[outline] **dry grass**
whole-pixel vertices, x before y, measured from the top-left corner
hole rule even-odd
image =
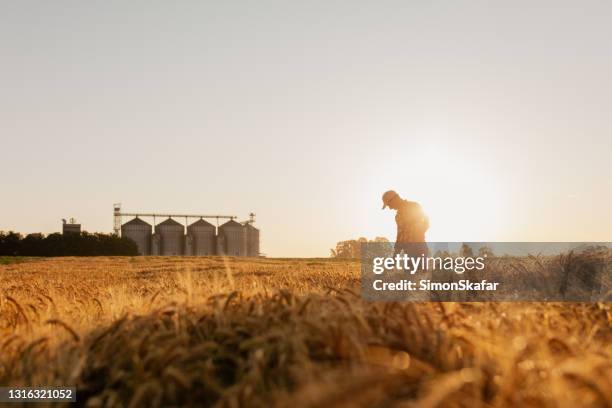
[[[0,385],[77,385],[79,403],[90,406],[183,406],[187,405],[250,406],[464,406],[468,407],[511,406],[612,406],[612,349],[609,304],[425,303],[365,303],[359,297],[359,263],[351,261],[147,257],[143,258],[68,258],[30,261],[0,266]]]

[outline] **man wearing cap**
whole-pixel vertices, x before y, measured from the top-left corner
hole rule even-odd
[[[425,233],[429,227],[429,220],[418,203],[402,199],[395,191],[391,190],[384,193],[382,197],[383,201],[383,209],[389,208],[397,211],[395,218],[397,226],[397,234],[394,255],[403,252],[411,256],[415,256],[428,255],[428,249],[425,243]]]

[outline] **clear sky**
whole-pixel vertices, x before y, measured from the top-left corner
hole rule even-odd
[[[430,241],[612,241],[612,152],[612,3],[607,1],[364,1],[37,1],[1,1],[0,6],[0,132],[2,159],[0,178],[0,230],[53,232],[60,229],[61,218],[76,217],[88,231],[112,231],[112,203],[121,202],[125,210],[237,214],[243,219],[253,210],[262,233],[262,252],[272,256],[327,256],[336,241],[364,236],[395,236],[393,213],[381,210],[380,194],[391,187],[407,198],[421,202],[431,218]]]

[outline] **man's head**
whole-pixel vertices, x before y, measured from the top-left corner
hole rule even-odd
[[[401,200],[401,198],[398,193],[392,190],[389,190],[384,193],[382,197],[383,202],[383,206],[382,209],[384,209],[388,207],[392,209],[397,209],[399,204]]]

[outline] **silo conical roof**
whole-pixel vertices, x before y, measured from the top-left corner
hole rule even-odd
[[[220,226],[220,228],[236,226],[239,227],[243,227],[243,225],[233,220],[230,220]]]
[[[156,225],[161,226],[178,226],[183,227],[183,225],[176,221],[171,218],[169,218],[158,224]]]
[[[194,222],[195,223],[190,224],[188,228],[193,227],[213,227],[214,229],[214,225],[208,222],[203,219],[200,219]]]
[[[134,225],[139,225],[150,226],[150,224],[137,217],[123,224],[123,226]]]

